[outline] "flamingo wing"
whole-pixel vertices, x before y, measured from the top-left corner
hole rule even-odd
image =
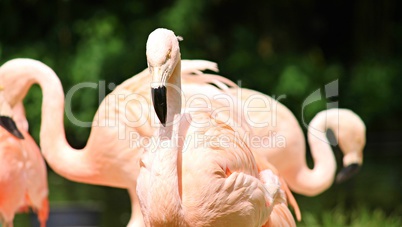
[[[192,128],[187,131],[184,143],[183,154],[183,203],[189,215],[191,223],[203,224],[204,219],[214,226],[227,226],[230,221],[230,226],[262,226],[267,222],[272,211],[277,204],[284,204],[287,210],[285,195],[280,186],[279,178],[270,170],[266,170],[259,173],[252,153],[239,133],[235,132],[230,126],[212,118],[208,113],[199,112],[191,114],[191,120],[197,122],[208,117],[212,119],[214,127]]]

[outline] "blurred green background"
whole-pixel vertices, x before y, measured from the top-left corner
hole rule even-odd
[[[357,176],[345,183],[333,186],[327,191],[316,197],[296,196],[305,219],[300,225],[313,226],[355,226],[402,225],[402,119],[402,12],[402,2],[397,0],[371,1],[323,1],[313,0],[291,1],[235,1],[223,0],[201,1],[186,0],[166,1],[144,1],[124,0],[120,1],[26,0],[0,0],[0,64],[17,57],[27,57],[37,59],[52,67],[61,79],[65,92],[79,82],[100,82],[118,84],[146,68],[145,45],[148,34],[158,27],[167,27],[184,38],[181,49],[183,59],[206,59],[218,62],[220,69],[220,74],[235,81],[242,80],[242,86],[258,90],[269,95],[287,95],[281,101],[290,109],[301,123],[302,104],[309,94],[335,80],[339,79],[339,96],[330,100],[339,102],[339,107],[349,108],[361,116],[367,127],[367,143],[363,168]],[[129,198],[126,190],[75,183],[58,176],[49,169],[50,204],[65,202],[95,202],[100,204],[102,226],[125,226],[129,220],[130,208]],[[83,89],[73,96],[72,109],[78,120],[91,121],[99,104],[99,91],[95,89]],[[31,134],[38,141],[40,122],[41,91],[36,85],[30,92],[25,101]],[[89,128],[77,127],[66,119],[65,123],[68,140],[74,148],[84,147],[89,134]],[[326,108],[326,99],[310,105],[305,111],[305,119],[308,123],[316,112]],[[28,226],[28,215],[21,214],[16,217],[16,226]],[[338,148],[334,147],[339,167],[342,157]]]

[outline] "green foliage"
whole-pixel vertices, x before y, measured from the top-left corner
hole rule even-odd
[[[168,7],[160,12],[160,23],[170,29],[174,30],[176,34],[183,34],[187,32],[192,28],[196,28],[200,20],[202,20],[201,14],[204,9],[205,1],[180,0],[178,0],[170,7]]]
[[[280,76],[279,81],[277,85],[277,89],[281,91],[287,91],[288,94],[296,96],[304,94],[306,90],[308,83],[308,76],[301,71],[297,66],[290,65],[285,68],[283,72]]]
[[[398,227],[402,225],[402,219],[398,214],[394,213],[390,215],[386,215],[381,209],[376,209],[372,210],[364,206],[360,206],[355,209],[350,210],[346,209],[342,206],[339,205],[334,208],[335,209],[323,211],[318,214],[309,213],[309,212],[302,213],[303,217],[303,221],[297,225],[300,226],[310,226],[333,227],[344,226],[355,227],[368,226],[366,227],[388,226],[393,226]]]
[[[361,112],[365,114],[361,115],[365,121],[370,125],[371,122],[378,121],[387,122],[386,118],[388,118],[393,115],[388,110],[392,109],[396,110],[400,102],[399,98],[401,82],[399,78],[402,73],[402,68],[399,60],[389,61],[382,61],[369,59],[355,66],[352,71],[353,75],[354,75],[350,82],[350,88],[346,91],[350,96],[354,97],[353,103],[356,103]],[[393,122],[395,125],[395,129],[401,126],[398,122]]]

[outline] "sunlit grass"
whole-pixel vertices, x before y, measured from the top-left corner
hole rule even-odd
[[[386,226],[388,227],[393,226],[398,227],[402,226],[402,218],[399,214],[399,216],[395,213],[388,215],[386,215],[384,211],[379,209],[370,210],[366,207],[362,206],[358,208],[351,211],[346,210],[342,206],[338,206],[332,210],[328,210],[324,211],[320,214],[307,213],[303,213],[303,218],[302,222],[298,223],[297,222],[297,226],[312,226],[335,227],[343,226],[356,227],[371,227]]]

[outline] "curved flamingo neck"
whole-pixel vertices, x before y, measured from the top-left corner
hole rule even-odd
[[[86,154],[85,149],[82,151],[76,150],[69,145],[66,139],[64,125],[64,94],[62,86],[59,79],[52,69],[38,61],[27,59],[17,59],[8,62],[0,68],[0,81],[5,90],[6,97],[10,104],[14,105],[22,101],[31,86],[35,83],[39,84],[42,90],[42,113],[40,135],[40,145],[43,155],[53,170],[57,173],[71,180],[78,181],[84,181],[92,175],[90,167],[86,161]]]
[[[336,172],[336,163],[334,154],[326,135],[328,129],[335,131],[337,130],[337,119],[331,115],[327,114],[326,111],[319,114],[310,122],[308,130],[308,140],[312,157],[313,158],[314,168],[310,169],[307,165],[302,166],[297,175],[296,182],[297,187],[293,188],[294,192],[302,193],[306,195],[315,195],[325,190],[331,186]],[[336,132],[335,136],[339,136]]]

